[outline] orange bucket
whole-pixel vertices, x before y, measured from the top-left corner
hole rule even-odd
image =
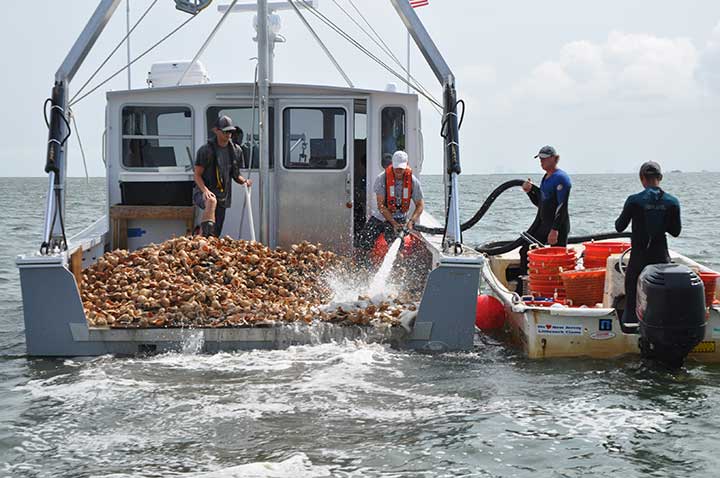
[[[575,259],[575,253],[573,250],[569,250],[564,247],[545,247],[541,248],[533,249],[528,252],[528,258],[530,262],[547,263],[564,263]]]
[[[618,254],[623,252],[630,248],[631,244],[629,242],[615,241],[606,241],[596,242],[593,241],[582,243],[585,248],[583,261],[586,269],[593,268],[605,268],[607,259],[611,254]]]
[[[562,273],[562,278],[568,299],[576,306],[585,305],[593,308],[597,303],[601,303],[603,299],[605,276],[606,271],[605,268],[596,268],[577,271],[567,271]]]
[[[713,303],[716,291],[717,283],[719,277],[720,279],[720,273],[713,271],[699,271],[698,274],[704,285],[705,291],[706,307],[710,307]]]
[[[528,255],[529,289],[532,295],[539,296],[565,298],[566,292],[560,274],[560,270],[573,270],[576,266],[576,259],[575,252],[564,247],[546,247],[529,250]]]

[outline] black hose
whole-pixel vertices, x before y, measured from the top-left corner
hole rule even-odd
[[[568,244],[577,244],[594,240],[597,241],[602,240],[622,238],[631,238],[631,232],[607,232],[605,233],[601,233],[582,236],[574,236],[568,238]]]
[[[475,247],[476,251],[490,256],[504,254],[520,247],[529,241],[522,236],[521,236],[513,241],[498,241]],[[540,223],[542,220],[538,212],[533,222],[527,230],[528,231],[534,230]]]
[[[521,187],[526,180],[516,179],[507,181],[499,186],[488,196],[483,204],[477,212],[467,221],[461,225],[461,232],[471,228],[480,221],[487,212],[498,197],[507,190],[513,187]],[[416,225],[414,229],[422,233],[437,234],[444,234],[445,228],[441,227],[435,228]],[[532,186],[536,188],[538,186]]]
[[[520,237],[513,241],[496,241],[474,247],[476,251],[492,256],[507,253],[523,245],[527,241]],[[608,232],[581,236],[573,236],[568,238],[568,244],[577,244],[594,240],[602,240],[622,238],[630,238],[632,233],[626,232],[619,233],[615,232]],[[535,223],[529,228],[532,229]]]

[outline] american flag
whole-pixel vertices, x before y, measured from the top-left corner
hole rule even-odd
[[[430,5],[429,4],[429,0],[409,0],[409,2],[412,8],[417,8]]]

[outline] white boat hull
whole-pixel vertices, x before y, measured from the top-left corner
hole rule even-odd
[[[499,269],[491,257],[483,266],[483,277],[489,288],[492,295],[500,300],[505,308],[507,330],[514,344],[520,348],[529,359],[560,358],[579,358],[583,357],[601,359],[615,358],[627,355],[639,355],[638,334],[622,332],[618,315],[613,307],[570,307],[558,305],[551,307],[528,305],[522,301],[518,295],[513,293],[497,275]],[[687,359],[705,363],[720,363],[720,308],[715,305],[708,310],[708,319],[704,340],[690,355]],[[673,259],[700,266],[687,258],[673,253]]]

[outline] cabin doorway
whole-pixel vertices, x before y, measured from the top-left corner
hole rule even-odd
[[[367,99],[357,99],[354,103],[354,146],[353,185],[353,219],[354,241],[357,246],[358,237],[364,227],[367,220],[367,183],[368,179],[367,174],[367,157],[368,143],[367,136],[368,126],[367,103]]]

